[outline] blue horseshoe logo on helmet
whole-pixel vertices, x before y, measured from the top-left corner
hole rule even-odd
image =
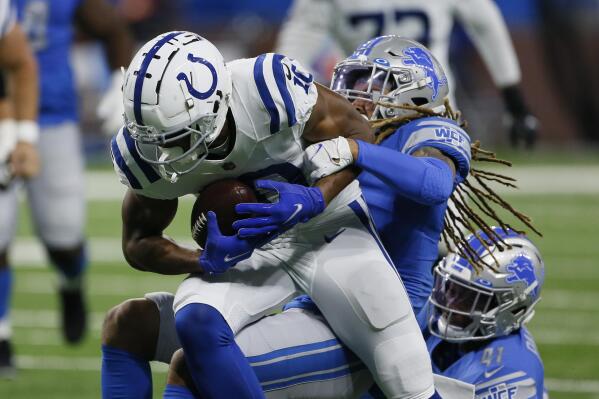
[[[197,91],[191,84],[186,74],[182,72],[180,73],[176,77],[178,81],[184,81],[190,94],[194,97],[198,99],[203,100],[208,98],[215,92],[218,80],[216,69],[214,67],[210,62],[201,57],[195,57],[189,52],[187,59],[192,62],[199,63],[205,66],[210,70],[212,77],[212,83],[210,87],[207,91],[203,92]]]

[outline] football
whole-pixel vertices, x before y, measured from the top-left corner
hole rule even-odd
[[[205,187],[200,193],[194,204],[191,214],[191,231],[194,241],[202,248],[204,248],[207,236],[207,221],[206,216],[209,210],[215,212],[220,230],[225,235],[233,235],[235,232],[232,226],[233,221],[241,218],[235,211],[235,207],[238,203],[257,202],[257,197],[252,187],[236,179],[224,179],[212,183]]]

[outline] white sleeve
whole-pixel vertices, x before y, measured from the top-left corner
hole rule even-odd
[[[496,4],[491,0],[455,0],[455,16],[465,29],[484,61],[496,85],[501,88],[519,83],[521,77],[517,57],[514,49],[504,20]]]
[[[295,0],[285,21],[280,31],[276,48],[276,52],[297,60],[301,61],[306,67],[311,68],[314,63],[323,42],[331,35],[334,4],[329,0]]]
[[[257,90],[264,110],[263,114],[268,120],[269,131],[273,134],[287,128],[303,124],[307,121],[317,100],[317,90],[311,74],[298,62],[280,54],[269,53],[257,57],[254,65],[253,72]]]
[[[13,2],[8,0],[3,0],[5,1],[0,1],[0,39],[4,37],[8,32],[10,32],[15,25],[16,21],[16,11],[14,7]]]

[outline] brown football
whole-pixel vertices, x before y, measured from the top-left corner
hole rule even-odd
[[[208,211],[215,212],[220,230],[225,235],[233,235],[235,232],[231,224],[236,220],[243,218],[235,212],[235,207],[238,203],[257,202],[257,198],[253,188],[238,180],[234,179],[224,179],[212,183],[205,187],[200,193],[194,204],[191,214],[191,231],[194,241],[202,248],[204,248],[207,236],[207,229],[206,216]]]

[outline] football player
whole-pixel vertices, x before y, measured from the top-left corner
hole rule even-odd
[[[40,80],[39,119],[41,130],[36,145],[41,157],[41,170],[37,178],[24,182],[37,233],[45,246],[51,263],[58,269],[60,278],[59,290],[62,308],[63,334],[68,343],[78,343],[84,335],[86,322],[82,280],[87,261],[85,252],[84,235],[85,207],[82,152],[77,124],[77,100],[71,68],[68,61],[73,38],[73,24],[77,23],[85,32],[98,39],[106,46],[109,63],[114,69],[129,62],[132,52],[132,40],[125,25],[117,15],[115,9],[104,0],[15,0],[17,13],[39,64]],[[14,236],[17,223],[17,185],[12,185],[0,193],[0,260],[0,270],[8,270],[7,250]],[[37,127],[30,121],[27,133],[18,133],[23,140],[32,142],[37,139]],[[19,85],[13,96],[13,102],[18,102],[25,89],[36,82],[29,76],[27,84]],[[8,296],[9,289],[2,289],[0,295]]]
[[[495,228],[506,244],[502,250],[491,242],[485,233],[479,231],[479,237],[471,235],[468,241],[484,262],[495,267],[476,272],[470,262],[457,254],[451,254],[443,259],[435,268],[435,284],[430,302],[429,333],[427,344],[432,358],[434,370],[442,375],[458,379],[476,385],[476,398],[484,399],[495,398],[542,398],[544,390],[544,373],[543,364],[532,336],[524,325],[533,317],[544,279],[544,264],[538,249],[526,236],[499,228]]]
[[[468,237],[467,241],[476,251],[481,260],[490,266],[478,271],[467,259],[454,252],[449,254],[434,268],[435,284],[430,300],[427,341],[435,372],[442,376],[462,381],[474,386],[476,399],[512,398],[517,399],[542,398],[544,394],[544,373],[543,364],[532,336],[525,326],[534,316],[544,278],[544,264],[538,249],[525,235],[495,227],[493,229],[503,242],[495,243],[482,230]],[[364,370],[333,335],[328,335],[325,321],[319,318],[317,309],[304,300],[295,300],[288,304],[282,314],[269,317],[243,330],[236,339],[249,357],[270,398],[327,397],[333,390],[338,397],[358,397],[369,379]],[[183,385],[190,384],[179,350],[174,357],[168,380],[172,391],[183,396],[164,396],[171,398],[193,398]],[[312,342],[302,341],[303,345],[277,349],[282,336],[294,337],[298,332],[314,331]],[[467,388],[454,385],[442,397],[453,398],[466,398]],[[334,374],[333,370],[324,369],[334,365],[344,371],[344,375]],[[324,349],[327,356],[315,354],[316,349]],[[316,380],[326,380],[326,370],[334,382]],[[306,387],[292,387],[302,382],[306,383]],[[374,388],[374,397],[383,397]]]
[[[191,32],[169,32],[147,42],[136,55],[126,73],[123,88],[126,124],[110,143],[116,172],[129,188],[123,202],[123,251],[130,265],[141,270],[167,274],[192,274],[180,286],[174,299],[175,325],[193,380],[201,394],[208,397],[263,397],[263,389],[233,337],[245,326],[276,310],[299,290],[309,294],[322,311],[331,327],[371,370],[382,390],[390,397],[428,398],[435,394],[430,362],[420,330],[403,285],[375,232],[353,170],[348,169],[323,177],[310,187],[305,180],[306,145],[345,136],[372,142],[372,130],[365,119],[342,97],[317,84],[299,63],[279,54],[264,54],[256,58],[236,60],[225,64],[219,51],[208,41]],[[235,222],[236,236],[221,235],[213,212],[207,214],[207,240],[204,250],[188,250],[161,235],[177,211],[178,196],[198,193],[210,182],[229,177],[251,182],[274,202],[236,205],[237,213],[253,216]],[[129,355],[105,346],[105,357],[128,359]],[[441,188],[434,186],[427,194],[434,195]]]
[[[345,54],[350,54],[359,44],[377,36],[393,34],[419,41],[431,50],[438,60],[447,68],[449,64],[449,42],[454,21],[458,21],[463,27],[481,55],[497,87],[501,90],[510,122],[510,138],[513,144],[523,142],[529,147],[534,143],[538,122],[530,113],[519,88],[521,76],[516,55],[499,9],[492,0],[431,0],[427,1],[413,0],[295,0],[280,34],[277,51],[299,60],[308,66],[313,65],[321,47],[314,44],[323,43],[326,38],[332,38]],[[452,74],[446,69],[448,79],[452,84]],[[456,88],[450,83],[451,91]]]
[[[366,201],[373,213],[375,224],[406,287],[413,308],[424,326],[426,313],[423,309],[432,288],[432,266],[437,257],[437,246],[443,225],[443,217],[451,190],[468,175],[470,159],[470,145],[468,135],[452,120],[437,117],[420,119],[416,122],[405,124],[379,146],[370,145],[364,142],[353,142],[362,152],[355,159],[364,170],[359,177]],[[378,99],[385,81],[390,82],[384,92],[392,104],[402,104],[416,97],[426,99],[425,105],[439,110],[448,91],[447,83],[442,69],[427,50],[417,43],[396,37],[384,37],[377,41],[364,44],[361,49],[372,47],[359,61],[357,55],[339,64],[333,85],[342,95],[352,88],[351,101],[363,115],[373,119],[384,118],[399,110],[376,107],[374,98]],[[107,318],[103,334],[104,353],[103,370],[103,386],[107,397],[116,397],[126,389],[147,392],[150,386],[146,361],[155,359],[168,362],[174,350],[179,347],[174,327],[172,307],[174,296],[164,293],[148,294],[147,299],[128,301],[112,310]],[[246,327],[244,336],[253,336],[253,331],[270,331],[265,342],[277,341],[281,348],[315,343],[321,336],[320,320],[312,333],[311,325],[291,322],[290,331],[303,324],[304,328],[294,334],[286,332],[275,338],[278,333],[271,324],[286,323],[295,316],[276,316]],[[353,155],[349,154],[350,141],[339,138],[308,147],[309,169],[316,178],[332,171],[326,170],[331,158],[339,158],[336,168],[349,163]],[[384,53],[391,49],[399,54],[415,52],[428,60],[426,64],[415,63],[407,54],[403,59],[393,59]],[[249,345],[257,339],[253,337],[242,349],[246,357],[265,349]],[[328,388],[301,385],[300,392],[329,392]],[[455,140],[436,136],[435,129],[451,131],[457,136]],[[126,374],[135,385],[129,387],[115,377]],[[399,83],[399,69],[411,77],[409,82]],[[327,380],[326,373],[322,372],[312,378],[313,382]],[[115,355],[119,350],[129,352],[129,356],[120,360]],[[429,84],[431,73],[437,77],[438,85]],[[339,377],[350,373],[348,368],[335,375]],[[337,146],[346,148],[347,152],[339,155]],[[331,395],[340,394],[339,389],[332,388]],[[269,384],[258,374],[264,388]],[[327,370],[332,368],[323,364],[321,369],[312,371]],[[382,65],[382,57],[386,57],[388,65]],[[323,159],[319,158],[320,151],[327,156]],[[368,81],[372,81],[372,88],[368,89]],[[403,111],[406,116],[412,116],[409,111]],[[333,388],[336,383],[333,378],[330,383]]]
[[[4,190],[11,180],[15,177],[27,179],[34,177],[39,172],[39,160],[34,143],[38,132],[37,117],[38,83],[36,62],[25,35],[16,21],[16,11],[10,1],[2,1],[0,5],[0,67],[7,75],[7,79],[19,89],[15,91],[13,103],[5,99],[8,83],[0,77],[1,90],[0,111],[0,190]],[[10,342],[11,330],[8,314],[12,281],[11,271],[7,266],[6,253],[4,249],[0,253],[0,377],[14,375],[14,367]],[[1,235],[5,235],[6,225],[2,223]],[[5,244],[2,240],[0,248],[4,248]],[[14,208],[9,212],[15,212]]]

